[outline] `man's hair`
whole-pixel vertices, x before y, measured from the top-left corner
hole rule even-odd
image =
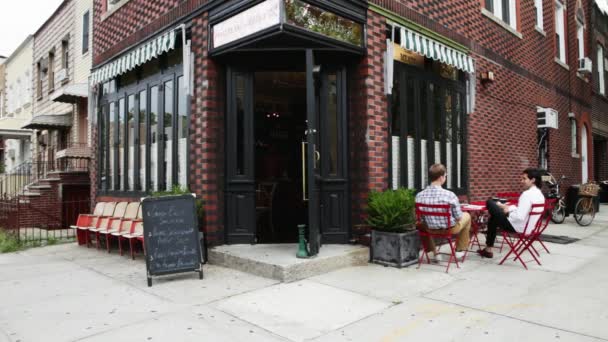
[[[542,187],[542,178],[541,176],[542,174],[540,170],[535,168],[527,168],[522,172],[526,174],[529,179],[534,179],[534,182],[537,187],[540,188]]]
[[[434,182],[436,180],[440,177],[445,175],[446,173],[446,168],[444,165],[440,164],[433,164],[429,169],[429,176],[430,182]]]

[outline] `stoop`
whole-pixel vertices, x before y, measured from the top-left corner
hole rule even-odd
[[[209,264],[221,266],[284,282],[292,282],[346,267],[364,265],[368,263],[369,257],[369,251],[367,247],[356,245],[322,245],[318,255],[312,258],[304,259],[296,259],[297,244],[262,244],[248,245],[225,245],[214,247],[208,251]]]

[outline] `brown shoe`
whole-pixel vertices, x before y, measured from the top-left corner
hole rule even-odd
[[[484,249],[481,249],[476,252],[483,258],[493,258],[493,252],[490,252]]]

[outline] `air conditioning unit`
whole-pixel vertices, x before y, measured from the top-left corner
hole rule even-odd
[[[555,109],[549,108],[537,107],[537,128],[551,128],[558,129],[558,113]]]
[[[592,62],[590,58],[586,57],[584,58],[579,59],[579,65],[578,72],[584,74],[590,74],[592,71]]]

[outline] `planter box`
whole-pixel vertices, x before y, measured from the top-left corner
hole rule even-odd
[[[418,262],[420,247],[420,239],[416,230],[400,233],[387,232],[371,230],[370,257],[370,262],[399,268],[411,265]]]

